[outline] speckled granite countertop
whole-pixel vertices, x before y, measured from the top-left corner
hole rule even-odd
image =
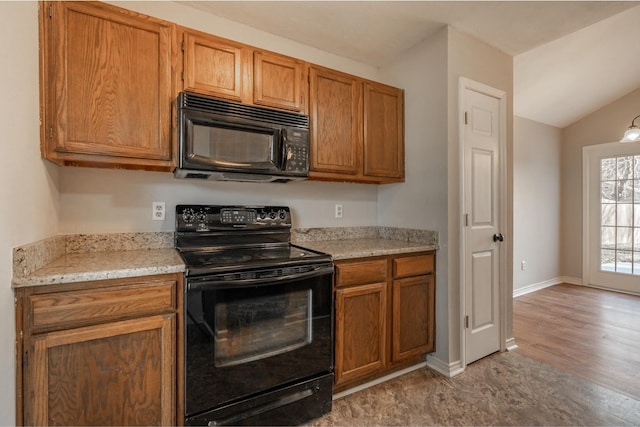
[[[424,230],[404,229],[388,227],[352,227],[350,228],[316,228],[294,230],[292,234],[292,241],[300,246],[330,254],[336,260],[375,256],[399,254],[434,250],[438,249],[438,236],[436,232]]]
[[[13,249],[13,271],[12,288],[92,281],[169,273],[184,272],[186,267],[173,245],[173,232],[129,233],[57,236]],[[331,254],[335,260],[435,250],[438,249],[438,234],[432,231],[384,227],[350,227],[346,228],[313,228],[292,230],[292,242],[311,249]]]
[[[403,241],[374,238],[369,239],[337,240],[306,242],[296,243],[302,246],[311,249],[330,254],[336,260],[376,256],[398,254],[433,250],[437,249],[437,245],[415,243]]]
[[[180,272],[184,272],[185,266],[181,258],[173,247],[173,233],[120,233],[116,234],[76,235],[57,236],[13,249],[13,269],[12,288],[81,282]]]
[[[148,249],[120,251],[79,253],[65,254],[43,267],[24,277],[13,278],[13,287],[37,286],[53,284],[70,283],[131,277],[180,272],[184,272],[185,266],[177,252],[172,248],[164,249]]]

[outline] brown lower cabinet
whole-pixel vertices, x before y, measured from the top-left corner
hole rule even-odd
[[[414,364],[423,359],[426,354],[434,351],[435,311],[435,255],[433,251],[420,253],[336,261],[335,297],[336,301],[335,364],[335,391],[340,391]]]
[[[182,274],[166,274],[162,275],[61,285],[51,285],[16,289],[17,361],[17,421],[19,425],[174,425],[182,423],[182,373],[176,369],[182,365]]]

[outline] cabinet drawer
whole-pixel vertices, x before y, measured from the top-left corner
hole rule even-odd
[[[59,325],[79,324],[123,317],[145,313],[175,310],[177,302],[176,295],[176,282],[169,280],[150,283],[138,283],[122,286],[82,290],[64,291],[52,293],[31,295],[29,299],[29,308],[31,316],[31,327],[36,328],[44,328]]]
[[[386,282],[387,278],[387,259],[377,259],[379,260],[363,261],[348,263],[339,263],[335,265],[336,273],[336,280],[337,286],[341,286],[377,282]]]
[[[406,277],[433,273],[434,269],[434,256],[432,253],[424,255],[395,258],[393,261],[393,272],[394,278]]]

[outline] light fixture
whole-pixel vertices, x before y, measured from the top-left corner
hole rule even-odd
[[[635,124],[635,120],[639,118],[640,118],[640,115],[637,115],[632,121],[631,125],[626,131],[623,138],[621,140],[622,143],[640,141],[640,128],[638,128]]]

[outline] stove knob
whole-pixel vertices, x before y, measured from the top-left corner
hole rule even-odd
[[[206,222],[206,213],[202,211],[200,211],[196,214],[195,218],[196,217],[197,222],[201,222],[202,223]]]
[[[189,208],[188,208],[183,211],[182,216],[183,221],[187,223],[191,223],[194,220],[195,216],[193,209]]]
[[[269,217],[273,220],[274,218],[275,220],[277,215],[275,211],[271,211],[269,215]]]
[[[262,221],[263,220],[266,218],[266,212],[262,211],[259,213],[259,217]]]
[[[285,210],[280,210],[279,213],[279,217],[281,220],[285,220],[286,218],[286,214]]]

